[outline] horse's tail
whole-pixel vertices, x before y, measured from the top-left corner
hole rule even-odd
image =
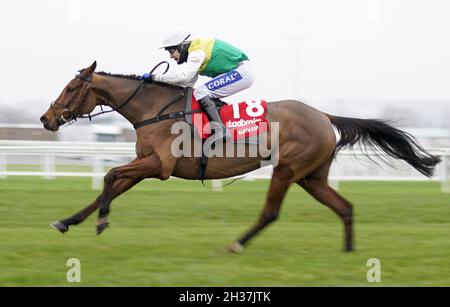
[[[421,173],[428,177],[432,177],[435,166],[442,160],[437,156],[432,155],[423,149],[416,141],[413,136],[406,132],[393,127],[384,121],[371,119],[359,119],[334,116],[326,114],[332,123],[337,129],[340,135],[340,139],[336,146],[336,151],[346,146],[353,147],[357,142],[361,145],[367,155],[367,149],[371,150],[379,158],[383,158],[373,150],[379,148],[385,152],[388,156],[405,161]]]

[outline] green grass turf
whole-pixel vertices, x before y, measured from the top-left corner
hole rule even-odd
[[[0,178],[0,286],[79,286],[290,286],[450,286],[450,195],[441,193],[437,182],[340,182],[340,192],[354,204],[356,252],[343,253],[343,230],[341,221],[327,208],[319,204],[297,186],[292,186],[284,202],[280,219],[252,241],[241,255],[224,254],[222,249],[240,236],[256,221],[264,202],[268,181],[239,181],[221,191],[207,190],[197,182],[176,180],[167,181],[147,180],[114,201],[110,216],[111,226],[100,237],[95,234],[95,215],[63,235],[47,226],[52,221],[68,217],[88,205],[100,193],[90,189],[91,181],[86,178],[59,178],[55,180],[21,177]],[[81,262],[81,283],[67,283],[66,278],[67,268],[66,263],[69,258],[78,258]],[[381,283],[367,283],[366,275],[370,268],[365,265],[370,257],[381,260]]]

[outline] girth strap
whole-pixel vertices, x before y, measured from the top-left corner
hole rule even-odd
[[[192,88],[186,88],[184,93],[183,93],[164,107],[165,108],[161,109],[155,117],[139,122],[133,125],[134,129],[137,129],[144,126],[156,123],[161,121],[180,118],[184,117],[188,117],[190,119],[192,114],[196,113],[200,113],[201,111],[200,109],[194,110],[189,110],[173,112],[166,114],[160,114],[162,113],[171,106],[178,102],[181,98],[186,97],[186,105],[190,105],[192,97]]]
[[[206,172],[208,161],[208,157],[204,152],[202,148],[202,156],[200,160],[199,171],[199,180],[201,180],[204,186],[203,180],[204,181],[205,179]],[[202,142],[202,145],[204,145],[204,142]],[[203,149],[203,146],[202,147]]]
[[[174,112],[162,115],[158,115],[155,117],[145,120],[144,120],[133,125],[134,129],[137,129],[143,126],[144,126],[156,123],[162,121],[171,119],[175,119],[183,117],[187,115],[192,115],[192,114],[201,112],[201,110],[193,110],[195,111],[188,112],[182,111]]]

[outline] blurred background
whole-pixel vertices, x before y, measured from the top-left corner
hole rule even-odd
[[[308,1],[260,1],[256,2],[231,0],[223,4],[200,0],[193,3],[177,0],[168,2],[130,1],[45,0],[38,2],[20,0],[16,1],[3,1],[0,5],[0,27],[2,44],[0,62],[2,69],[0,76],[0,140],[47,140],[73,142],[133,142],[135,138],[134,130],[129,123],[118,114],[111,114],[95,118],[93,122],[81,120],[55,134],[42,129],[38,119],[77,71],[98,60],[97,70],[123,74],[144,74],[161,60],[170,60],[171,69],[178,69],[166,52],[158,48],[166,33],[174,26],[183,26],[195,36],[220,38],[244,50],[252,60],[256,73],[256,81],[251,88],[225,99],[230,102],[248,99],[263,99],[269,101],[288,99],[297,99],[327,113],[350,117],[379,118],[393,121],[395,125],[411,133],[427,148],[444,150],[450,146],[450,45],[448,33],[450,4],[443,0],[429,2],[418,0],[346,0],[337,2],[330,0]],[[337,177],[346,172],[367,176],[390,173],[367,166],[356,165],[351,168],[342,160],[342,168],[332,170]],[[439,177],[446,176],[445,166],[440,166],[437,171]],[[418,174],[408,168],[407,174]],[[199,82],[207,80],[201,76]],[[9,164],[18,162],[10,159]]]
[[[167,53],[158,48],[166,32],[173,27],[179,25],[189,29],[194,36],[221,38],[243,49],[253,61],[257,77],[253,87],[229,99],[261,98],[270,101],[285,99],[299,99],[326,112],[347,116],[391,118],[398,120],[400,125],[428,128],[450,128],[449,82],[450,78],[450,39],[448,35],[450,4],[444,0],[393,0],[295,1],[281,0],[276,2],[263,0],[256,3],[246,1],[230,0],[223,5],[202,0],[193,3],[177,0],[168,2],[128,1],[43,0],[39,2],[20,0],[0,3],[1,54],[0,97],[1,115],[0,122],[38,123],[38,116],[59,94],[64,86],[78,70],[97,60],[99,71],[128,74],[142,74],[148,71],[160,60],[169,58]]]
[[[413,134],[426,149],[444,158],[430,184],[424,182],[425,178],[403,163],[392,162],[395,167],[371,164],[358,153],[341,152],[332,169],[333,186],[340,189],[344,181],[343,191],[360,200],[379,198],[378,191],[388,192],[380,218],[387,218],[391,200],[404,201],[404,209],[419,199],[413,192],[424,191],[425,202],[436,196],[433,203],[444,207],[428,207],[429,218],[425,222],[447,215],[449,203],[444,201],[450,191],[450,35],[450,2],[443,0],[305,0],[251,1],[229,0],[222,2],[203,0],[188,1],[182,0],[161,1],[75,0],[5,0],[0,2],[0,193],[0,209],[5,219],[0,224],[4,237],[12,234],[6,230],[27,224],[18,210],[13,218],[9,214],[18,201],[26,210],[33,210],[34,195],[42,197],[41,205],[54,201],[46,190],[48,179],[61,190],[60,200],[78,185],[76,193],[101,187],[102,176],[107,169],[130,160],[134,154],[135,134],[131,124],[115,113],[95,118],[92,122],[81,120],[54,133],[44,130],[38,119],[77,71],[97,61],[97,71],[142,75],[163,59],[170,61],[172,70],[177,68],[167,53],[158,48],[167,31],[176,25],[191,30],[192,36],[219,38],[244,50],[252,61],[256,74],[256,81],[251,88],[225,99],[230,102],[248,99],[262,99],[269,101],[298,99],[324,112],[341,116],[392,120],[396,126]],[[23,270],[11,268],[15,254],[3,254],[0,263],[3,275],[2,284],[58,284],[57,269],[52,267],[48,250],[36,247],[48,263],[46,279],[30,269],[18,258]],[[444,238],[448,235],[448,225],[440,225],[416,225],[435,230],[431,235],[439,239],[438,246],[445,246],[432,266],[442,275],[436,284],[449,284],[448,271],[439,269],[439,262],[449,256],[450,247]],[[279,272],[269,273],[260,285],[287,285],[320,284],[321,272],[311,272],[303,279],[285,277],[294,269],[286,267],[279,283],[275,282]],[[395,284],[419,284],[422,279],[431,281],[430,268],[426,266],[410,280],[405,272],[403,278],[395,280],[395,269],[390,271]],[[233,275],[217,283],[217,277],[197,276],[193,267],[190,284],[233,285]],[[185,285],[177,275],[164,275],[151,285]],[[352,280],[344,271],[351,272],[349,260],[343,260],[344,273],[326,283],[333,285]],[[45,233],[44,237],[35,237],[28,244],[49,243],[55,251],[59,243]],[[254,191],[262,204],[264,192],[259,185],[246,189],[241,186],[242,198]],[[258,285],[257,279],[262,276],[250,267],[250,278],[236,285]],[[271,168],[247,175],[248,180],[270,178]],[[49,214],[39,213],[36,229],[55,218],[50,209]],[[384,242],[391,247],[409,240],[389,241],[390,231],[384,230]],[[183,192],[198,195],[202,190],[187,184]],[[87,205],[89,201],[80,196],[83,202],[73,206],[67,215]],[[8,244],[13,252],[23,252],[21,246],[11,240]],[[379,229],[375,228],[362,236],[368,240]],[[314,250],[315,242],[298,242]],[[406,250],[419,243],[414,241],[401,247]],[[406,259],[394,256],[396,262],[401,265]],[[427,253],[418,255],[415,261],[428,257]],[[331,264],[335,263],[324,260],[316,265]],[[408,222],[420,223],[413,215]],[[215,192],[209,192],[211,200],[217,198]],[[163,245],[167,238],[157,236]],[[259,208],[255,211],[248,215],[255,218]],[[145,278],[136,280],[147,286]],[[359,181],[346,186],[345,181]],[[234,231],[225,240],[234,238]],[[367,187],[361,182],[372,181]],[[217,188],[222,182],[212,182]],[[239,231],[245,230],[239,222]],[[327,251],[319,250],[326,257]],[[280,237],[290,236],[283,232]],[[161,193],[172,193],[163,189]]]
[[[253,97],[264,98],[269,101],[290,98],[301,99],[325,111],[356,116],[400,117],[406,120],[405,124],[427,127],[450,128],[448,106],[450,70],[448,27],[450,22],[447,17],[450,4],[444,0],[425,1],[417,0],[345,0],[338,3],[331,0],[307,1],[259,1],[255,3],[244,1],[230,0],[224,5],[201,0],[192,3],[178,0],[167,2],[130,1],[126,3],[122,1],[46,0],[39,2],[21,0],[17,1],[2,1],[0,9],[2,88],[0,95],[1,106],[21,115],[20,120],[38,121],[32,111],[39,112],[55,99],[64,85],[80,69],[98,60],[98,70],[128,74],[143,74],[162,58],[168,58],[167,54],[158,48],[166,32],[175,25],[181,25],[190,30],[194,36],[222,38],[244,50],[254,63],[257,77],[254,86],[234,99]],[[24,106],[31,110],[25,113]]]

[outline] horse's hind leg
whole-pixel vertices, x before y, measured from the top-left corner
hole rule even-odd
[[[276,167],[274,171],[266,201],[266,204],[256,224],[241,238],[236,242],[231,245],[228,249],[231,252],[238,252],[242,251],[243,247],[247,242],[268,225],[277,219],[279,214],[281,205],[284,197],[292,181],[293,171],[288,167]]]
[[[331,160],[325,165],[324,165],[307,177],[296,182],[300,185],[317,200],[335,212],[343,221],[345,232],[345,251],[349,251],[353,250],[353,215],[352,204],[339,194],[332,188],[328,184],[327,178]]]

